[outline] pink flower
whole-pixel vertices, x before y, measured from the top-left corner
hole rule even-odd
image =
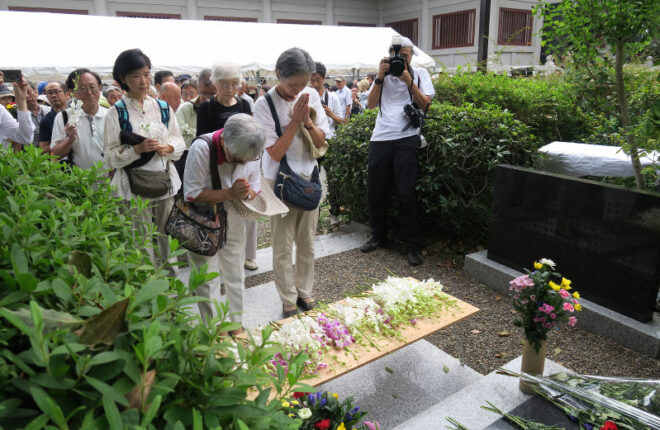
[[[514,280],[510,281],[510,289],[518,292],[522,291],[525,287],[530,287],[534,285],[534,281],[526,274],[514,279]]]
[[[556,319],[556,315],[555,313],[551,313],[550,316],[550,317],[552,320]]]
[[[536,301],[536,296],[534,295],[530,295],[530,300],[535,301]]]
[[[540,312],[541,312],[545,313],[549,315],[554,309],[554,307],[546,303],[545,303],[540,307],[538,308]]]
[[[568,322],[569,326],[573,327],[575,326],[577,322],[577,318],[573,316],[571,316],[570,318],[569,316]]]
[[[528,300],[526,299],[522,299],[521,301],[521,305],[522,303],[523,305],[528,303]]]
[[[568,303],[564,303],[563,305],[563,309],[566,311],[570,312],[574,312],[574,308],[572,304]]]
[[[570,293],[567,291],[563,289],[561,289],[560,291],[559,289],[559,294],[562,298],[566,299],[566,298],[570,297]]]
[[[549,329],[553,326],[552,325],[551,323],[545,323],[544,326],[544,328]]]

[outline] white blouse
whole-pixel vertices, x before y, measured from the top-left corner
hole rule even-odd
[[[309,149],[305,146],[300,133],[296,133],[286,153],[288,164],[295,173],[310,176],[317,164]],[[273,146],[278,139],[275,129],[275,124],[266,97],[261,97],[255,102],[254,119],[263,126],[266,136],[265,148]],[[287,102],[279,96],[274,87],[269,91],[278,116],[282,133],[283,133],[290,121],[293,107],[297,98],[292,102]],[[305,93],[309,94],[309,106],[315,109],[317,115],[316,126],[323,131],[324,135],[328,135],[329,131],[328,122],[317,91],[307,86],[299,93],[298,97]],[[262,160],[264,177],[270,180],[275,181],[279,168],[279,162],[274,161],[264,149]]]
[[[162,157],[157,154],[146,164],[138,168],[150,171],[159,171],[168,170],[172,184],[171,192],[163,196],[150,200],[161,200],[175,195],[182,185],[174,165],[168,161],[175,161],[179,159],[186,148],[174,113],[170,107],[168,127],[162,122],[160,107],[157,101],[148,95],[144,100],[144,111],[135,100],[125,95],[122,99],[127,109],[130,124],[134,133],[147,137],[158,139],[161,143],[170,145],[174,148],[173,152]],[[121,129],[119,122],[117,109],[113,106],[106,115],[104,135],[104,156],[106,163],[109,167],[117,169],[116,173],[111,183],[116,189],[117,195],[126,200],[138,197],[132,194],[127,174],[123,168],[140,158],[140,154],[136,153],[129,145],[122,144],[119,137]]]

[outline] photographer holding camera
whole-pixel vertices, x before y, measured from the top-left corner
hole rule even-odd
[[[419,251],[422,245],[422,233],[418,218],[418,206],[415,189],[418,172],[418,159],[416,149],[421,143],[420,137],[423,112],[426,112],[435,93],[429,74],[425,69],[412,67],[410,63],[414,52],[414,45],[407,37],[394,36],[389,50],[390,56],[381,60],[377,76],[372,86],[367,103],[368,108],[381,107],[370,141],[368,159],[368,182],[367,186],[372,235],[371,239],[360,248],[362,252],[367,253],[387,244],[387,231],[386,220],[388,195],[387,188],[389,178],[393,175],[399,209],[399,220],[400,232],[407,246],[409,264],[413,266],[421,265],[423,261]]]

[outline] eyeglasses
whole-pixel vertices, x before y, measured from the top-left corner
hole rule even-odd
[[[55,90],[47,91],[44,93],[49,96],[55,95],[65,92],[60,89],[59,90]]]
[[[99,87],[95,85],[89,85],[91,86],[87,86],[79,87],[78,86],[77,91],[82,92],[87,92],[91,93],[99,91]]]
[[[229,152],[225,147],[224,149],[227,156],[228,161],[233,164],[244,164],[248,162],[256,161],[260,160],[261,156],[261,152],[255,159],[251,160],[245,160],[235,159]]]
[[[220,88],[227,89],[237,89],[240,85],[239,83],[235,82],[218,82],[218,84],[217,84]]]

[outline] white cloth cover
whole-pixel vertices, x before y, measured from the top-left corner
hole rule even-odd
[[[540,148],[539,152],[546,155],[541,164],[543,169],[550,172],[573,176],[592,176],[627,177],[634,176],[631,159],[620,147],[555,141]],[[648,156],[639,159],[643,167],[654,165],[660,167],[660,153],[654,151]]]

